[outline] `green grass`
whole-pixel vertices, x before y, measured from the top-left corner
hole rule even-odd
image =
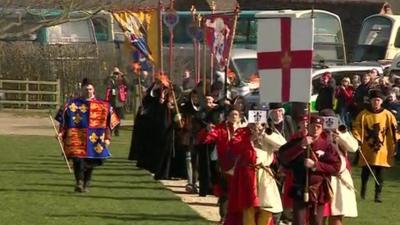
[[[171,192],[163,187],[160,183],[156,181],[146,172],[135,168],[132,162],[126,160],[130,141],[130,131],[123,131],[121,136],[113,138],[112,149],[113,158],[94,171],[92,186],[89,193],[82,194],[73,192],[74,178],[68,171],[62,158],[56,140],[51,137],[29,136],[0,136],[0,225],[102,225],[143,224],[210,224],[193,211]]]
[[[400,221],[398,217],[399,208],[400,204],[400,166],[395,166],[386,170],[384,174],[384,180],[383,191],[382,195],[383,203],[374,203],[374,193],[375,185],[372,177],[370,175],[368,186],[366,199],[362,201],[358,193],[357,200],[359,217],[350,219],[345,219],[344,224],[355,225],[400,225]],[[353,177],[357,191],[359,191],[361,186],[361,182],[360,178],[361,170],[357,167],[353,167]]]

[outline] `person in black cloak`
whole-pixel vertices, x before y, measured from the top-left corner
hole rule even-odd
[[[161,111],[159,115],[164,118],[163,123],[159,129],[161,130],[161,146],[162,146],[154,157],[155,173],[153,178],[157,180],[162,179],[181,178],[186,179],[185,160],[186,152],[180,147],[179,143],[180,141],[177,133],[183,126],[181,119],[181,115],[177,113],[175,105],[176,99],[174,99],[173,91],[175,91],[175,96],[179,96],[179,90],[174,85],[173,89],[167,89],[162,93],[162,97],[160,103],[162,104]]]
[[[160,106],[160,95],[162,87],[160,82],[156,81],[147,89],[146,93],[143,98],[142,103],[139,109],[135,118],[132,134],[130,150],[128,158],[130,160],[137,160],[136,166],[147,170],[151,170],[151,159],[147,156],[151,155],[156,148],[156,143],[157,144],[154,140],[155,134],[153,133],[157,131],[157,113]]]

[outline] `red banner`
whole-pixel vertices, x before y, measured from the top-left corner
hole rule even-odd
[[[222,67],[226,65],[225,61],[229,58],[235,32],[235,27],[237,16],[237,12],[229,12],[227,13],[222,13],[205,15],[203,18],[203,25],[205,32],[204,31],[205,38],[205,42],[208,46],[210,50],[214,55],[218,63]]]

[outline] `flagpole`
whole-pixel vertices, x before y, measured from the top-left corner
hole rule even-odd
[[[174,36],[173,31],[173,27],[171,24],[169,27],[169,33],[170,37],[169,44],[169,76],[172,77],[173,71],[173,42]],[[172,11],[174,8],[174,0],[170,0],[170,10]]]
[[[196,83],[200,82],[199,81],[197,69],[197,51],[196,38],[194,34],[192,38],[194,53],[194,71]],[[192,19],[193,29],[195,29],[196,25],[196,19],[195,15],[196,13],[196,9],[194,5],[192,5],[191,10],[192,15]]]
[[[213,83],[214,79],[214,55],[213,51],[210,51],[210,57],[211,55],[210,62],[210,76],[211,84]],[[214,1],[212,1],[211,6],[211,13],[214,14],[216,10],[216,2]],[[204,34],[206,34],[206,28],[204,28]],[[204,42],[204,46],[206,46],[206,42]],[[205,58],[206,56],[206,51],[205,53]]]
[[[61,150],[63,154],[63,157],[67,165],[69,172],[72,173],[72,170],[69,164],[68,160],[66,156],[62,142],[59,136],[59,134],[57,130],[56,126],[53,119],[51,115],[49,115],[51,121],[55,132],[57,137],[58,142]]]
[[[163,65],[163,34],[162,36],[163,30],[163,17],[162,19],[163,4],[162,0],[159,0],[159,7],[158,11],[159,19],[159,52],[160,54],[159,65],[160,63],[159,68],[160,72],[162,72],[162,74],[164,70]]]

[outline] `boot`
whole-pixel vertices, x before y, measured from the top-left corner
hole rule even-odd
[[[89,188],[88,190],[90,183],[91,179],[93,170],[93,168],[87,168],[84,173],[83,188],[83,192],[89,192]]]
[[[375,195],[375,200],[373,200],[377,203],[382,203],[383,202],[381,198],[381,193],[380,192],[376,192]]]
[[[363,200],[365,200],[366,194],[367,185],[366,184],[362,184],[361,189],[361,193],[360,193],[362,201]]]
[[[80,192],[81,194],[84,190],[84,181],[82,180],[78,180],[76,183],[76,184],[74,191],[76,192]]]

